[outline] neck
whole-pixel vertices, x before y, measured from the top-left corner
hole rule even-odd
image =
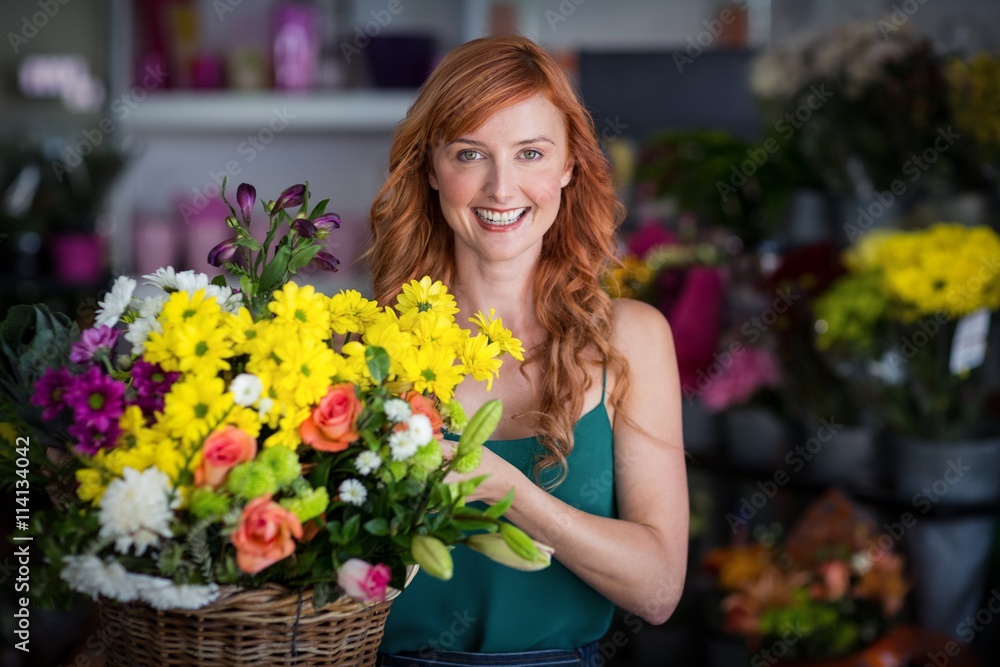
[[[502,318],[504,325],[529,349],[538,343],[544,334],[535,313],[531,267],[465,265],[459,261],[451,290],[455,296],[464,320],[478,310],[488,315],[492,308],[496,316]],[[467,322],[462,320],[461,325],[466,326]]]

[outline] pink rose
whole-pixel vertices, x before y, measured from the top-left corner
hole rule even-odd
[[[300,426],[300,433],[304,442],[319,451],[336,452],[344,450],[359,437],[354,428],[355,423],[362,410],[362,405],[355,393],[354,385],[350,383],[341,383],[331,387],[311,414]]]
[[[391,569],[384,564],[372,565],[361,559],[352,558],[346,561],[338,571],[337,583],[347,595],[361,602],[376,601],[385,601],[387,589],[391,576]]]
[[[250,461],[255,457],[257,450],[256,439],[235,426],[229,425],[211,433],[206,439],[202,448],[202,462],[194,471],[194,480],[196,485],[217,488],[223,483],[229,471],[239,463]]]
[[[303,529],[300,521],[293,513],[270,500],[269,494],[253,500],[244,507],[238,528],[231,534],[231,540],[237,551],[237,565],[243,572],[253,575],[274,563],[291,555],[295,549],[294,539],[302,539]]]
[[[435,401],[420,393],[411,391],[404,394],[402,398],[409,403],[412,413],[425,415],[430,421],[434,436],[437,440],[442,440],[443,419],[435,406]]]

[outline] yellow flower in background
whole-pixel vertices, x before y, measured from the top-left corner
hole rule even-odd
[[[267,305],[274,316],[273,323],[302,333],[324,338],[329,336],[330,324],[329,297],[317,292],[311,284],[301,287],[290,281],[281,290],[274,293],[274,300]]]
[[[414,345],[412,335],[401,328],[400,322],[395,316],[392,310],[386,310],[381,313],[367,329],[364,335],[364,341],[366,345],[382,347],[389,355],[391,362],[390,375],[396,375],[400,373],[399,362]]]
[[[275,347],[274,354],[281,359],[273,380],[275,389],[279,396],[299,407],[314,405],[324,396],[339,368],[335,354],[326,343],[309,337],[299,340],[294,336],[290,336]]]
[[[193,319],[188,322],[178,326],[172,332],[173,350],[176,360],[176,369],[170,368],[165,370],[179,370],[185,373],[203,375],[215,375],[218,371],[231,369],[228,359],[236,354],[228,334],[230,328],[220,326],[220,322],[203,319]]]
[[[440,281],[431,282],[430,277],[424,276],[419,282],[414,280],[403,286],[395,309],[403,316],[412,311],[424,312],[430,310],[447,315],[454,315],[459,312],[454,298],[448,291],[447,287]]]
[[[469,335],[468,331],[461,328],[450,315],[444,315],[438,312],[428,311],[422,313],[411,311],[415,315],[408,317],[408,331],[412,333],[414,341],[417,345],[434,345],[452,349],[459,353]]]
[[[276,431],[263,441],[263,448],[278,447],[285,447],[294,451],[302,442],[300,431],[300,426],[309,416],[312,411],[308,408],[292,409],[282,415],[278,422]]]
[[[240,354],[250,353],[252,341],[257,337],[257,327],[249,310],[245,307],[241,307],[237,313],[225,321],[228,326],[228,334],[233,343],[233,348],[235,353]]]
[[[1000,159],[1000,60],[982,51],[969,61],[951,59],[946,72],[949,88],[949,96],[957,125],[964,135],[971,137],[980,148],[986,160],[994,162]]]
[[[364,298],[357,290],[347,290],[330,297],[330,303],[331,327],[334,332],[341,335],[349,333],[364,333],[367,326],[374,321],[379,311],[377,302]]]
[[[164,304],[158,319],[166,330],[193,319],[207,319],[215,322],[222,314],[221,307],[216,298],[206,295],[205,289],[199,289],[192,294],[185,291],[179,291],[172,293]]]
[[[501,353],[507,353],[519,361],[523,361],[523,346],[520,340],[513,337],[512,332],[504,327],[501,318],[495,316],[495,309],[491,308],[488,316],[479,311],[468,320],[477,327],[481,334],[487,337],[489,341],[498,345]]]

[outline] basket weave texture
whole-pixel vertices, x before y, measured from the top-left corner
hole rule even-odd
[[[391,602],[361,604],[345,596],[330,603],[318,611],[313,610],[311,591],[298,592],[271,583],[258,589],[227,588],[215,602],[200,609],[159,611],[143,603],[123,603],[102,599],[98,603],[107,653],[107,667],[159,667],[324,666],[369,667],[375,664]]]

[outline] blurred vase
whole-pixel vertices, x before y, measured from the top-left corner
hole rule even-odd
[[[65,283],[84,284],[97,282],[101,278],[104,268],[103,244],[100,236],[93,232],[64,232],[52,234],[48,240],[55,278]]]
[[[896,492],[901,499],[912,503],[915,522],[907,530],[905,539],[912,566],[918,620],[921,626],[952,636],[958,636],[960,625],[980,608],[988,577],[990,551],[997,520],[996,512],[948,516],[925,516],[935,505],[946,506],[1000,503],[1000,436],[988,439],[953,442],[933,442],[911,438],[899,438],[896,443]]]
[[[877,452],[878,431],[870,425],[841,425],[830,422],[824,423],[817,419],[810,419],[804,426],[803,447],[811,458],[806,461],[802,470],[803,478],[821,484],[851,487],[870,486],[880,478]]]
[[[293,2],[285,2],[275,8],[273,21],[274,29],[272,51],[275,88],[294,91],[301,91],[313,88],[317,82],[321,47],[321,41],[319,32],[320,18],[318,9],[315,5]]]
[[[139,275],[149,274],[161,267],[176,266],[177,260],[178,241],[175,221],[165,214],[159,214],[151,212],[137,214],[133,229],[135,272]]]

